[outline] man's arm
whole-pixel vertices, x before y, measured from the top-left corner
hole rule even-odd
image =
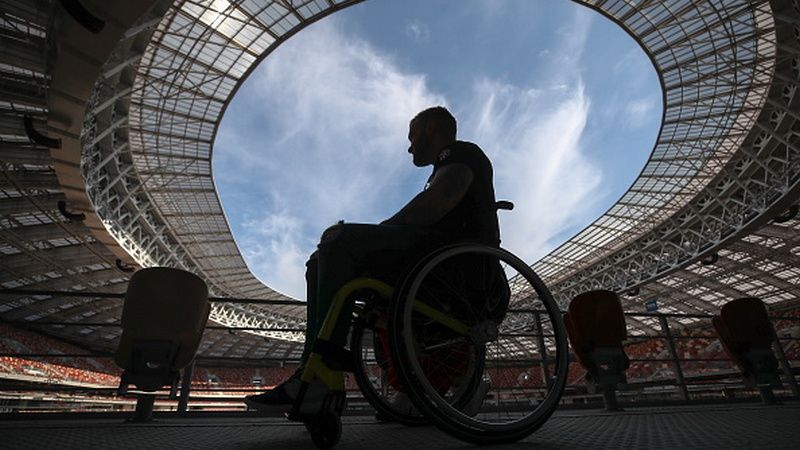
[[[460,163],[454,163],[440,168],[427,189],[417,195],[396,214],[390,218],[382,222],[382,224],[401,225],[412,225],[429,226],[434,224],[440,220],[459,203],[466,193],[475,175],[467,164]]]

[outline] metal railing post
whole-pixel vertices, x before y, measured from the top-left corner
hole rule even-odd
[[[157,397],[153,394],[139,394],[137,397],[137,402],[135,407],[134,416],[127,421],[137,423],[149,422],[153,420],[153,413],[155,397]]]
[[[188,405],[188,400],[191,388],[191,384],[195,362],[193,359],[188,366],[187,365],[183,372],[183,375],[180,394],[178,404],[178,413],[186,413]]]
[[[542,375],[547,387],[550,388],[552,381],[549,372],[547,349],[545,345],[544,334],[540,313],[538,312],[534,312],[534,317],[537,334],[537,338],[542,364]]]
[[[678,382],[678,386],[681,392],[681,396],[684,401],[689,401],[689,396],[688,391],[678,358],[677,352],[671,332],[666,317],[659,314],[658,319],[664,335],[667,339],[667,343],[672,359],[674,371]]]

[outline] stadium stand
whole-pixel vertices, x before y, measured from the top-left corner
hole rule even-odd
[[[278,384],[292,374],[296,369],[296,365],[281,367],[270,367],[258,368],[213,366],[209,367],[195,367],[192,382],[193,387],[223,389],[250,389],[257,387],[268,389]]]
[[[120,371],[110,358],[98,357],[79,358],[73,357],[29,358],[4,356],[0,358],[0,377],[20,376],[63,384],[109,386],[118,386]],[[716,338],[686,338],[686,336],[710,336],[714,333],[709,319],[675,333],[675,342],[686,377],[716,374],[729,375],[739,373]],[[288,364],[283,367],[250,368],[246,367],[198,366],[193,372],[192,389],[206,391],[210,389],[240,389],[244,392],[258,388],[268,389],[283,380],[296,370],[296,365]],[[625,352],[632,361],[626,372],[629,383],[642,383],[672,379],[672,364],[666,361],[670,356],[664,339],[635,336],[630,336],[625,345]],[[34,354],[51,353],[75,354],[88,353],[84,349],[36,332],[0,323],[0,353]],[[797,320],[782,319],[773,322],[779,338],[785,339],[783,345],[787,360],[794,366],[800,365],[800,308],[774,313],[781,317],[793,317]],[[542,386],[541,368],[519,372],[509,369],[509,374],[496,377],[507,386],[514,386],[518,378],[522,379],[521,386]],[[570,364],[568,385],[586,386],[586,370],[576,361]],[[260,379],[262,383],[253,382]]]
[[[0,360],[0,376],[6,377],[23,375],[33,380],[37,379],[51,383],[92,385],[99,386],[113,386],[119,383],[119,370],[114,368],[110,358],[92,357],[87,358],[71,357],[56,357],[42,358],[3,356]],[[89,354],[86,350],[58,340],[27,330],[10,326],[6,324],[0,324],[0,353],[35,354],[59,353],[66,354]]]
[[[800,365],[800,361],[797,360],[800,358],[800,308],[797,308],[778,313],[778,316],[794,318],[796,319],[781,319],[774,322],[774,327],[779,340],[781,340],[783,351],[787,359],[795,365]]]

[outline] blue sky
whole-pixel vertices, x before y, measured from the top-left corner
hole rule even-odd
[[[304,263],[324,229],[338,220],[374,223],[392,215],[420,190],[432,169],[414,167],[407,151],[407,122],[417,111],[432,105],[445,104],[459,120],[459,138],[478,143],[494,162],[497,197],[515,202],[514,212],[500,212],[503,246],[532,263],[582,229],[614,203],[637,177],[654,145],[661,116],[661,92],[655,72],[641,49],[625,32],[593,11],[568,1],[492,0],[371,0],[321,20],[289,39],[262,62],[240,89],[223,118],[215,144],[212,162],[215,180],[232,232],[251,270],[269,286],[298,298],[304,298]]]

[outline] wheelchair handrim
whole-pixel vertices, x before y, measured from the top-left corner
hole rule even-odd
[[[565,330],[558,307],[547,289],[535,273],[520,259],[503,249],[474,244],[450,247],[430,257],[418,266],[403,286],[396,309],[396,316],[394,320],[401,330],[402,349],[399,344],[392,347],[399,354],[407,354],[408,350],[414,348],[413,336],[409,329],[402,329],[402,324],[409,324],[413,305],[412,294],[418,292],[425,274],[438,264],[448,258],[465,253],[474,252],[494,256],[506,263],[531,283],[544,304],[551,321],[556,342],[555,375],[553,381],[547,389],[544,399],[535,409],[517,420],[504,423],[489,423],[477,420],[464,414],[438,395],[426,376],[416,376],[425,372],[416,358],[405,358],[410,367],[402,363],[401,372],[410,389],[419,402],[418,406],[427,414],[431,414],[456,426],[473,428],[476,432],[489,431],[516,433],[523,429],[532,431],[544,422],[556,407],[566,382],[568,367],[568,350]],[[509,439],[498,438],[497,441]]]

